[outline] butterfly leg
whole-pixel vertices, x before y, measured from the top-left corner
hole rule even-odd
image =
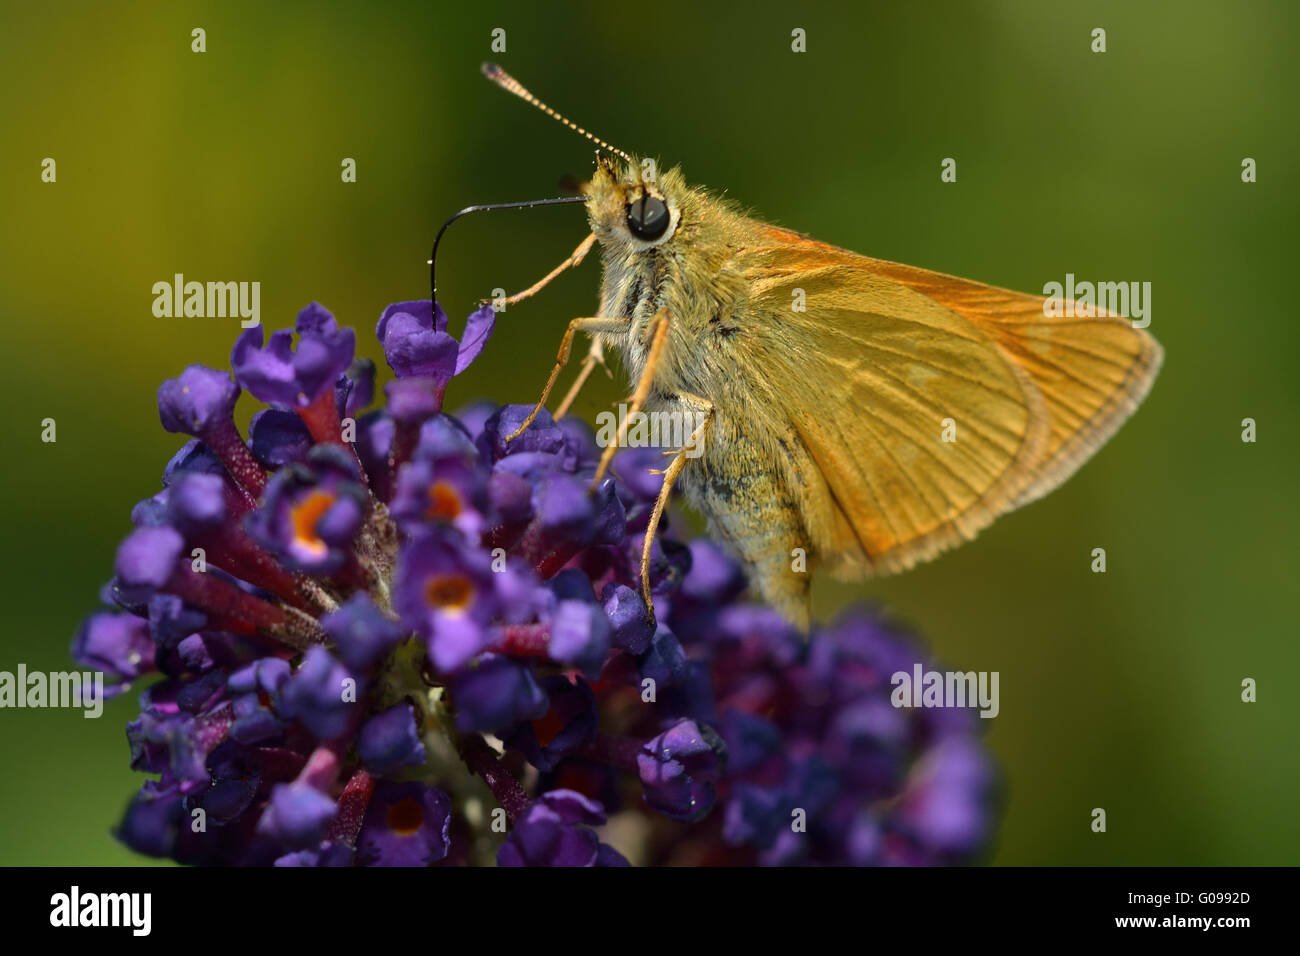
[[[598,364],[605,370],[607,376],[613,377],[604,359],[602,340],[593,336],[589,351],[580,368],[578,375],[554,414],[554,419],[559,420],[565,416],[594,367]]]
[[[524,290],[509,297],[504,300],[503,307],[516,304],[536,294],[567,269],[580,265],[594,245],[596,236],[592,233],[588,235],[567,259],[536,283]],[[492,300],[483,300],[485,304]]]
[[[641,409],[649,395],[655,373],[666,344],[670,324],[669,311],[663,307],[650,322],[649,329],[651,341],[644,368],[629,403],[628,413],[620,423],[615,438],[604,449],[591,485],[593,490],[599,487],[614,455],[623,442],[629,424]]]
[[[642,594],[647,610],[647,619],[653,624],[655,620],[650,582],[650,557],[655,535],[674,483],[683,469],[689,457],[697,457],[706,433],[714,419],[715,406],[711,401],[689,393],[677,392],[677,401],[694,409],[698,414],[698,423],[683,446],[672,453],[674,457],[668,468],[663,471],[663,482],[648,522],[643,543],[640,567]]]
[[[578,317],[570,322],[562,340],[557,355],[557,360],[544,387],[542,394],[535,407],[520,426],[504,439],[507,443],[514,440],[531,425],[543,407],[558,376],[570,357],[572,339],[577,332],[598,333],[624,333],[631,322],[628,318]]]

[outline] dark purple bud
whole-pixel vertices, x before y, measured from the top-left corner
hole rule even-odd
[[[459,673],[452,683],[458,729],[464,732],[495,732],[504,731],[522,721],[537,719],[547,712],[548,699],[535,680],[530,669],[509,658],[493,654],[484,654],[474,666]]]
[[[373,717],[362,726],[358,740],[358,753],[366,769],[377,776],[384,776],[406,767],[422,765],[425,760],[425,749],[420,738],[412,705],[408,703],[401,703]]]
[[[640,661],[640,667],[643,678],[653,679],[660,687],[669,687],[686,679],[689,671],[687,656],[681,644],[674,634],[661,625],[659,626],[650,642],[650,646]]]
[[[322,740],[330,740],[338,737],[348,729],[351,714],[356,706],[356,682],[345,668],[322,647],[313,647],[307,651],[299,668],[285,685],[281,694],[284,716],[296,720]]]
[[[317,848],[290,853],[276,859],[273,865],[277,867],[349,867],[355,865],[355,851],[344,843],[337,843],[326,839]]]
[[[602,608],[596,605],[574,600],[563,600],[558,602],[551,619],[551,629],[548,651],[552,659],[579,669],[592,678],[599,675],[610,645],[610,632],[609,623]]]
[[[365,593],[358,592],[339,608],[322,619],[322,628],[335,642],[337,654],[350,669],[359,672],[366,671],[386,655],[402,640],[404,633],[400,626],[381,611]]]
[[[647,609],[641,594],[629,587],[613,581],[606,585],[602,595],[602,603],[610,625],[610,640],[612,645],[636,655],[643,654],[649,645],[655,629],[647,618]]]
[[[770,721],[742,711],[733,710],[728,712],[720,719],[718,730],[727,747],[727,763],[729,772],[733,774],[743,774],[760,767],[768,761],[779,757],[783,751],[783,740],[779,728]]]
[[[133,850],[152,857],[167,857],[172,855],[175,849],[178,830],[186,818],[180,793],[174,784],[163,786],[156,781],[150,780],[145,782],[131,803],[115,833],[116,837]]]
[[[218,456],[198,439],[191,439],[176,452],[165,467],[162,480],[164,487],[169,487],[186,474],[195,473],[226,475],[225,467]]]
[[[551,454],[562,454],[568,451],[566,434],[555,424],[550,412],[543,408],[528,429],[508,444],[504,440],[516,430],[533,410],[531,405],[508,405],[501,408],[489,418],[477,440],[478,447],[488,460],[496,461],[505,456],[528,452],[545,452]]]
[[[295,782],[287,784],[278,784],[273,788],[266,808],[257,825],[257,832],[291,848],[305,848],[320,842],[337,811],[336,803],[309,784]]]
[[[138,528],[125,538],[118,549],[115,561],[115,573],[120,582],[127,587],[163,588],[175,571],[185,545],[181,536],[174,528],[162,526]]]
[[[221,525],[226,518],[225,478],[221,475],[196,473],[187,473],[169,489],[167,504],[167,515],[173,525],[185,533],[197,533]]]
[[[140,501],[132,508],[131,515],[132,524],[137,527],[157,527],[168,523],[168,511],[167,506],[169,494],[168,489],[164,489],[151,497]]]
[[[687,822],[701,819],[712,808],[715,798],[714,782],[720,777],[722,761],[726,753],[725,743],[706,725],[697,725],[694,720],[684,719],[645,744],[637,757],[637,769],[643,784],[646,804],[669,817]]]
[[[649,447],[622,449],[615,454],[612,465],[613,472],[619,479],[623,487],[643,503],[653,503],[657,498],[662,487],[663,475],[654,473],[655,469],[662,470],[665,466],[666,459],[663,454],[663,449]],[[632,502],[627,502],[630,508]]]
[[[417,444],[413,456],[417,459],[437,460],[449,458],[461,459],[468,464],[474,464],[478,459],[478,452],[473,440],[462,424],[453,417],[443,414],[438,414],[423,423],[419,431]]]
[[[188,605],[178,596],[157,591],[149,597],[147,604],[148,622],[152,639],[160,648],[173,648],[183,639],[208,626],[208,617],[204,612]]]
[[[87,618],[80,627],[72,643],[71,656],[86,667],[107,672],[129,682],[154,670],[154,645],[147,622],[133,615],[110,612],[99,612]]]
[[[186,368],[178,378],[166,380],[158,389],[158,404],[161,423],[166,431],[197,435],[224,424],[231,420],[240,389],[227,373],[196,364]]]
[[[301,416],[281,409],[271,408],[261,410],[254,415],[250,423],[250,448],[254,456],[261,464],[270,469],[275,469],[291,463],[304,461],[314,441]]]

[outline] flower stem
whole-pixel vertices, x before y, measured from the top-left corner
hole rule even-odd
[[[484,780],[499,804],[505,811],[510,822],[516,822],[527,809],[530,801],[528,795],[500,761],[480,735],[472,734],[462,740],[462,756],[468,766]]]

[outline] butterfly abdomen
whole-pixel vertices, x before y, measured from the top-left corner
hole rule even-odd
[[[753,422],[719,411],[702,456],[690,462],[682,474],[681,485],[688,503],[707,519],[711,536],[722,541],[744,565],[751,584],[763,599],[805,632],[809,626],[809,551],[798,504],[785,468],[771,468],[771,436],[755,433]]]

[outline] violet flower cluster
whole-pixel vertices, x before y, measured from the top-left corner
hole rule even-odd
[[[914,645],[860,610],[805,639],[770,609],[740,601],[746,585],[739,567],[708,541],[654,541],[650,577],[659,619],[652,624],[639,591],[639,557],[664,458],[658,449],[620,451],[610,477],[591,489],[599,449],[584,424],[543,414],[512,442],[528,406],[474,406],[453,417],[442,410],[447,384],[475,360],[492,334],[495,314],[487,306],[470,316],[460,342],[447,333],[447,315],[427,299],[386,308],[375,329],[395,378],[385,389],[386,406],[365,413],[374,396],[375,365],[355,356],[355,334],[317,304],[266,343],[259,325],[240,334],[230,357],[234,375],[193,364],[157,392],[162,427],[191,437],[164,468],[161,491],[136,505],[99,613],[86,619],[72,643],[76,660],[111,675],[117,693],[154,674],[127,729],[132,768],[151,775],[127,808],[116,835],[139,853],[210,865],[622,865],[627,863],[918,864],[968,862],[986,848],[994,822],[994,774],[971,711],[891,707],[889,676],[923,659]],[[241,390],[264,403],[243,439],[232,416]]]

